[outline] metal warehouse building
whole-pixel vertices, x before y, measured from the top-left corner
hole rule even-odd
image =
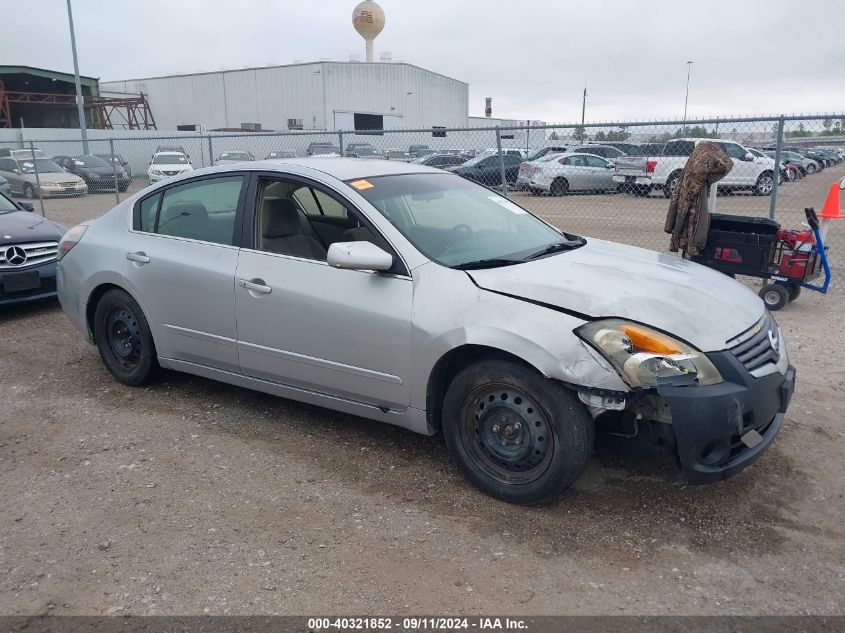
[[[372,63],[321,61],[317,62],[108,82],[99,82],[102,93],[142,93],[146,94],[159,130],[211,130],[222,129],[279,130],[360,130],[445,127],[465,127],[468,121],[468,84],[407,63]]]

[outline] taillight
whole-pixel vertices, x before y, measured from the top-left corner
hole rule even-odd
[[[657,161],[647,161],[646,164],[646,172],[649,173],[653,173],[655,170],[657,163]]]
[[[66,232],[62,237],[58,245],[57,252],[57,261],[62,259],[81,239],[87,229],[87,225],[76,225]]]

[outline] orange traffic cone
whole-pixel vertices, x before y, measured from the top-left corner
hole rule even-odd
[[[832,183],[827,197],[821,211],[818,215],[819,218],[830,219],[845,219],[845,215],[840,215],[840,186],[839,182]]]

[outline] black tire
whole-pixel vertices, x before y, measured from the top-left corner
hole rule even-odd
[[[815,164],[809,163],[806,168],[806,173],[808,174],[812,174],[816,172],[817,168]]]
[[[777,311],[784,307],[789,301],[789,293],[786,286],[779,284],[764,284],[758,292],[758,296],[763,300],[767,308],[772,311]]]
[[[675,188],[676,188],[680,179],[682,172],[683,171],[679,171],[673,172],[667,179],[665,184],[663,188],[663,194],[664,198],[671,198]]]
[[[511,503],[534,505],[554,500],[579,477],[590,459],[594,442],[594,427],[592,419],[575,395],[560,383],[546,378],[532,369],[510,361],[487,360],[465,368],[454,378],[446,392],[443,405],[443,434],[450,453],[466,477],[485,493]]]
[[[154,342],[148,323],[140,307],[134,299],[124,291],[119,289],[112,289],[103,294],[96,306],[94,318],[94,337],[103,362],[116,379],[126,385],[137,386],[147,383],[155,376],[159,369]]]
[[[788,301],[791,302],[795,300],[800,296],[802,288],[800,285],[795,284],[791,284],[787,287],[788,295]]]
[[[652,189],[652,185],[634,185],[632,189],[633,196],[642,197],[648,197],[651,193]]]
[[[566,195],[569,191],[569,185],[568,181],[564,178],[557,178],[551,183],[550,190],[550,194],[553,196],[558,197]]]
[[[770,196],[774,188],[774,179],[773,172],[762,172],[758,178],[756,183],[753,188],[753,193],[758,196]]]
[[[119,188],[119,192],[123,193],[127,191],[128,187],[128,184],[124,185],[120,185]]]
[[[23,188],[23,193],[24,197],[28,200],[33,200],[37,198],[36,191],[32,184],[26,183]]]

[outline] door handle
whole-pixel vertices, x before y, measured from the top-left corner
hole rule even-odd
[[[142,264],[150,263],[150,257],[143,252],[131,252],[126,254],[126,259],[135,262]]]
[[[252,292],[264,295],[272,293],[272,288],[266,284],[262,279],[254,279],[252,280],[240,279],[238,284],[242,287]]]

